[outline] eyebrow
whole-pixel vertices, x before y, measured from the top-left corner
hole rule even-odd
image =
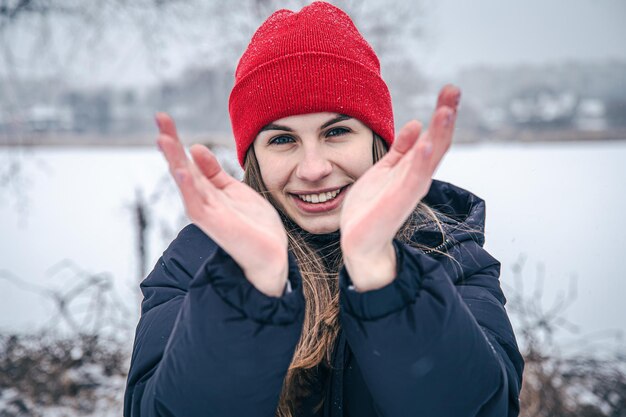
[[[269,124],[260,129],[260,132],[270,130],[280,130],[292,132],[294,131],[290,128],[286,126],[279,125],[273,124]]]
[[[346,115],[340,114],[338,116],[328,121],[321,126],[320,129],[323,129],[329,126],[338,122],[346,120],[351,119],[351,117]]]
[[[339,114],[339,115],[329,120],[323,124],[320,128],[320,130],[338,122],[350,119],[352,119],[352,117],[343,114]],[[293,130],[289,127],[270,123],[259,130],[260,132],[270,130],[280,130],[284,131],[293,132]]]

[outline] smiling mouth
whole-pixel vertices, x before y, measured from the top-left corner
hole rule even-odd
[[[318,204],[323,203],[334,200],[347,186],[344,186],[332,191],[316,194],[307,194],[303,195],[293,194],[292,195],[307,203]]]

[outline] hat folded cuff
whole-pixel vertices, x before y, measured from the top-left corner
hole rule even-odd
[[[358,62],[338,55],[322,52],[307,52],[287,55],[265,63],[239,79],[232,91],[229,102],[229,110],[237,147],[239,162],[243,166],[246,151],[253,142],[261,128],[274,121],[289,116],[320,112],[334,112],[354,117],[365,124],[389,144],[393,142],[394,134],[391,98],[387,87],[380,75]]]

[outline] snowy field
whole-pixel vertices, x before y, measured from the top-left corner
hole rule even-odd
[[[626,279],[621,256],[626,248],[626,141],[593,143],[467,145],[452,147],[436,177],[470,190],[487,201],[487,249],[502,262],[502,278],[505,294],[514,289],[513,265],[521,259],[525,259],[522,275],[526,295],[541,290],[544,304],[548,306],[575,281],[578,296],[566,313],[567,319],[578,326],[578,333],[562,332],[559,336],[563,343],[586,336],[619,330],[626,331],[626,306],[621,299],[626,292]],[[133,328],[138,317],[138,284],[141,278],[138,269],[132,205],[139,191],[151,207],[148,253],[149,269],[184,222],[182,205],[166,173],[166,166],[156,148],[113,149],[91,148],[66,149],[39,148],[32,150],[0,149],[0,163],[6,165],[19,160],[22,172],[10,185],[0,189],[0,268],[5,274],[35,285],[62,290],[72,285],[77,272],[112,277],[118,299],[125,307],[124,317]],[[46,326],[55,309],[51,301],[26,287],[2,278],[0,282],[0,330],[28,332]],[[223,151],[222,158],[229,159],[232,167],[233,152]]]

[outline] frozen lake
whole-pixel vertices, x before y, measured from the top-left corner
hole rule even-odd
[[[502,283],[508,296],[514,291],[513,266],[523,255],[525,262],[522,274],[525,290],[528,296],[538,289],[537,276],[543,275],[543,302],[547,309],[560,292],[566,292],[574,276],[578,296],[566,313],[567,320],[579,326],[579,334],[560,332],[561,341],[613,330],[626,331],[626,305],[623,300],[626,289],[626,276],[621,257],[626,247],[626,141],[594,143],[520,144],[494,144],[453,146],[435,177],[470,190],[487,201],[487,249],[502,262]],[[139,188],[154,209],[149,237],[148,257],[150,268],[181,225],[182,206],[166,173],[166,166],[156,149],[111,149],[107,148],[65,149],[40,148],[33,150],[0,149],[0,164],[21,160],[22,173],[11,187],[0,187],[0,270],[34,284],[62,289],[71,287],[74,272],[58,268],[59,262],[69,260],[86,274],[109,273],[113,278],[118,295],[129,311],[128,318],[134,325],[138,310],[138,270],[132,204]],[[31,330],[42,325],[54,311],[51,301],[4,279],[0,279],[0,329]],[[14,185],[21,191],[16,199]]]

